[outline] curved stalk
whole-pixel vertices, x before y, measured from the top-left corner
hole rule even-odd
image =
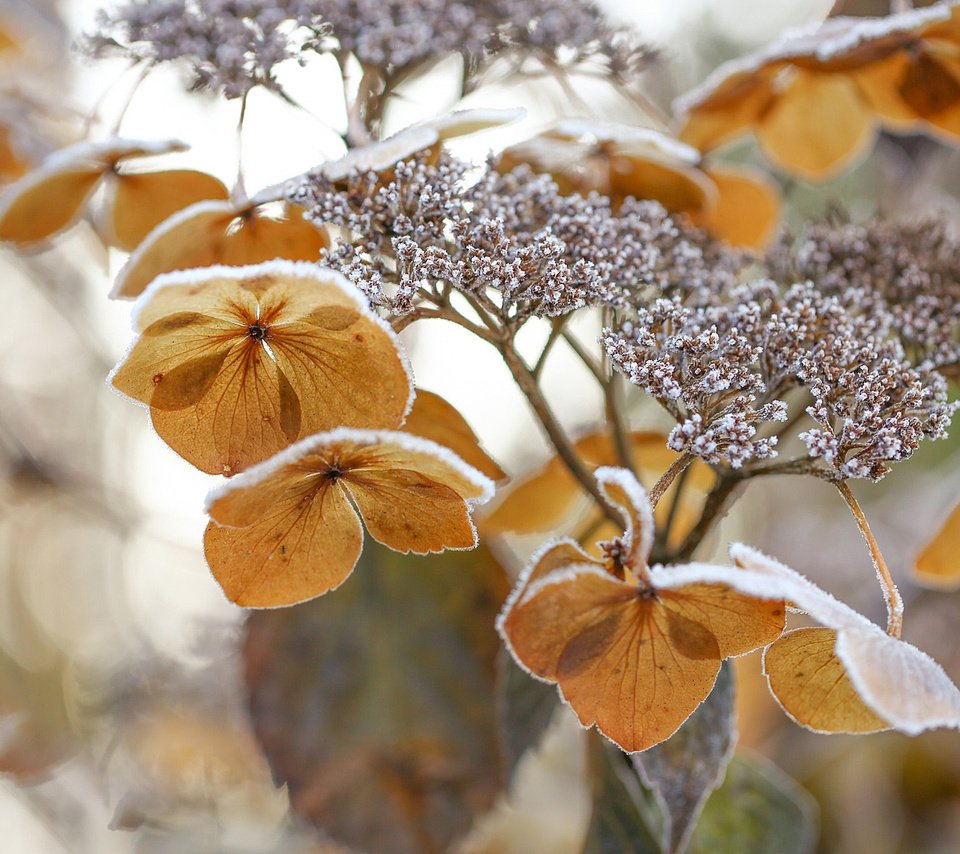
[[[835,485],[853,514],[859,529],[868,547],[877,576],[885,597],[888,615],[887,633],[895,638],[901,637],[903,616],[903,601],[890,572],[877,542],[872,532],[860,505],[845,481],[839,481]]]

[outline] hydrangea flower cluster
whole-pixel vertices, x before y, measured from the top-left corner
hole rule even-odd
[[[562,196],[551,178],[530,173],[525,167],[504,176],[489,168],[478,178],[468,176],[468,166],[444,153],[435,165],[425,152],[397,164],[389,178],[378,172],[356,172],[344,178],[328,178],[322,168],[287,187],[288,201],[307,208],[309,218],[318,223],[344,226],[350,237],[329,251],[325,261],[345,273],[367,296],[371,303],[399,315],[413,311],[419,295],[443,284],[471,294],[496,292],[501,313],[516,322],[532,316],[559,316],[588,305],[627,306],[630,293],[678,274],[671,261],[676,258],[693,280],[706,280],[709,255],[698,247],[703,235],[677,224],[657,202],[630,202],[614,212],[606,197]]]
[[[678,421],[669,439],[674,450],[690,452],[710,463],[724,462],[737,469],[749,461],[776,456],[777,435],[756,438],[761,422],[788,420],[787,393],[800,388],[813,400],[804,409],[817,425],[798,434],[807,446],[810,457],[826,465],[814,470],[830,479],[867,478],[876,480],[887,474],[891,463],[911,457],[924,437],[942,438],[956,406],[947,402],[946,379],[927,364],[911,365],[898,339],[878,336],[878,330],[889,328],[890,318],[882,316],[883,301],[855,300],[809,282],[781,287],[769,280],[728,290],[721,302],[661,298],[648,307],[640,305],[618,329],[605,329],[602,342],[613,364],[633,382],[659,401]]]
[[[516,58],[516,71],[529,59],[554,71],[584,65],[624,86],[646,63],[652,52],[631,32],[611,26],[596,3],[561,4],[555,0],[487,0],[473,4],[452,0],[406,0],[335,2],[331,0],[134,0],[100,15],[97,34],[90,38],[90,47],[96,55],[119,51],[137,60],[150,63],[183,60],[193,69],[195,87],[222,90],[227,97],[238,97],[255,85],[276,86],[275,68],[284,61],[303,56],[305,51],[335,54],[341,62],[351,54],[366,68],[377,69],[383,79],[399,79],[445,55],[461,54],[465,64],[464,87],[495,58],[508,55]]]
[[[321,43],[328,30],[313,0],[135,0],[110,11],[99,12],[97,33],[88,38],[88,48],[97,56],[119,52],[139,62],[154,64],[182,60],[192,69],[193,88],[222,91],[227,98],[240,97],[256,85],[275,86],[275,68],[282,63],[299,56],[308,45]]]
[[[876,336],[898,338],[911,362],[956,375],[960,366],[960,249],[938,219],[905,224],[876,219],[858,225],[838,220],[811,224],[800,237],[787,236],[768,253],[768,265],[778,280],[815,281],[819,292],[838,296],[846,307],[854,307],[871,318]]]

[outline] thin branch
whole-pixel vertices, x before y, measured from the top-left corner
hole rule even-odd
[[[684,452],[677,457],[654,485],[649,494],[649,498],[651,505],[655,508],[665,492],[668,490],[678,475],[685,471],[695,458],[690,452]]]
[[[601,368],[584,349],[581,344],[569,330],[565,329],[561,331],[561,337],[578,357],[601,385],[605,384],[606,379]]]
[[[688,560],[693,554],[726,510],[729,499],[736,488],[741,483],[742,479],[722,474],[714,487],[708,495],[699,520],[687,535],[677,551],[676,560]]]
[[[557,454],[580,484],[597,502],[607,516],[618,525],[624,525],[624,520],[621,515],[606,498],[600,489],[598,483],[579,456],[574,447],[558,422],[529,367],[525,364],[515,349],[511,340],[504,340],[500,346],[505,361],[519,387],[526,397],[545,433],[552,443]]]
[[[537,360],[532,369],[532,373],[535,378],[539,380],[541,374],[547,359],[555,343],[560,338],[567,319],[566,317],[558,317],[553,319],[550,332],[547,340]]]
[[[477,325],[466,318],[447,305],[441,305],[436,308],[426,308],[420,307],[408,314],[395,317],[390,321],[394,331],[398,333],[416,321],[422,319],[443,319],[459,325],[478,337],[499,349],[500,339],[491,332]]]
[[[836,487],[852,512],[862,535],[868,547],[877,576],[885,597],[888,615],[887,633],[896,638],[901,637],[903,616],[903,601],[890,572],[877,542],[871,530],[860,505],[845,481],[837,481]]]
[[[613,438],[614,449],[619,463],[622,467],[636,475],[628,434],[628,428],[623,416],[623,412],[617,395],[619,375],[613,368],[605,350],[602,350],[600,369],[605,378],[602,385],[607,423]],[[608,308],[604,308],[603,327],[612,326],[612,311]]]
[[[604,397],[607,423],[613,438],[614,448],[620,465],[636,475],[628,436],[629,432],[627,425],[624,420],[622,411],[617,398],[617,374],[612,374],[603,386]]]

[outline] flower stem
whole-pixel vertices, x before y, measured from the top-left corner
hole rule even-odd
[[[902,631],[903,609],[903,600],[890,573],[878,544],[871,530],[860,505],[845,481],[840,481],[835,484],[853,514],[859,529],[869,549],[879,582],[884,593],[888,612],[887,633],[893,637],[899,638]]]
[[[654,485],[649,494],[649,499],[652,507],[655,508],[665,492],[669,489],[676,477],[682,473],[694,461],[694,455],[688,452],[682,452],[671,464]]]
[[[582,487],[597,501],[607,517],[619,525],[624,525],[625,521],[620,514],[607,500],[600,489],[597,481],[579,456],[554,415],[531,370],[523,361],[515,349],[512,341],[506,339],[501,346],[502,355],[518,386],[527,399],[557,454]]]

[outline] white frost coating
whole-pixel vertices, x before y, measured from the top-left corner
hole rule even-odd
[[[940,3],[930,7],[910,10],[900,14],[879,18],[835,17],[817,25],[787,29],[777,41],[757,52],[736,58],[720,65],[700,84],[673,101],[674,115],[682,116],[705,100],[728,79],[738,74],[755,72],[768,63],[802,57],[813,57],[824,63],[854,49],[868,41],[912,30],[932,23],[949,19],[951,7],[957,5],[958,0],[948,3]]]
[[[340,180],[355,172],[373,171],[377,172],[390,168],[400,161],[448,138],[472,134],[483,130],[508,124],[522,119],[526,114],[525,109],[481,109],[457,111],[450,114],[411,125],[383,140],[358,148],[353,149],[341,158],[322,164],[307,174],[318,174],[332,181]]]
[[[636,145],[639,154],[646,148],[650,149],[669,160],[678,160],[690,165],[697,165],[701,158],[700,152],[693,147],[663,132],[650,128],[638,127],[612,122],[577,119],[570,119],[557,122],[554,127],[558,133],[573,138],[591,136],[599,142],[608,142],[617,143],[629,149]]]
[[[729,584],[742,592],[764,598],[781,598],[828,627],[836,629],[853,628],[876,628],[875,624],[794,570],[753,548],[740,543],[733,543],[729,550],[730,556],[741,569],[729,571]],[[740,578],[740,573],[749,573],[745,580]]]
[[[143,156],[186,150],[187,146],[178,140],[146,141],[111,139],[105,141],[80,143],[55,151],[41,165],[10,185],[0,197],[0,220],[6,217],[11,207],[24,195],[56,175],[74,168],[106,171],[113,160],[143,151]],[[67,226],[80,217],[83,205],[81,204],[76,216]],[[94,185],[87,197],[96,189]]]
[[[317,174],[331,181],[340,180],[355,172],[373,171],[378,172],[394,166],[399,161],[433,145],[441,138],[435,129],[425,126],[413,126],[379,142],[353,149],[347,154],[339,159],[322,164],[307,174]]]
[[[517,653],[505,628],[506,619],[514,606],[522,606],[545,587],[560,583],[566,583],[574,579],[581,573],[590,573],[595,574],[607,581],[623,584],[601,568],[592,564],[573,564],[550,573],[527,588],[524,576],[528,577],[538,561],[532,560],[498,616],[495,623],[497,631],[514,661],[522,670],[536,680],[549,684],[556,684],[562,700],[567,701],[556,680],[542,677],[529,669]],[[537,553],[541,557],[557,545],[568,543],[580,548],[575,542],[565,537],[545,544]],[[584,725],[581,721],[581,725],[588,729],[592,724]]]
[[[110,299],[137,299],[122,293],[123,289],[130,274],[139,264],[147,252],[153,249],[156,243],[170,232],[189,220],[210,213],[216,213],[233,217],[241,213],[232,202],[219,200],[206,200],[191,205],[175,213],[153,228],[139,245],[130,255],[118,274],[114,286],[109,295]]]
[[[522,120],[526,115],[526,110],[522,108],[478,108],[455,111],[446,115],[424,121],[413,125],[399,133],[403,133],[416,127],[428,127],[436,130],[441,140],[459,136],[470,135],[484,130],[502,126]]]
[[[838,634],[835,653],[845,667],[852,684],[866,705],[895,728],[910,735],[916,735],[928,729],[943,727],[960,729],[960,692],[938,664],[924,652],[905,642],[891,637],[878,628],[868,629],[848,629]]]
[[[626,469],[615,467],[599,467],[594,473],[603,493],[607,499],[621,507],[626,513],[628,527],[626,532],[631,548],[631,558],[638,558],[646,565],[653,545],[655,526],[653,511],[646,492],[634,475]],[[615,501],[605,488],[608,483],[616,484],[625,492],[633,506],[626,507]],[[638,519],[640,530],[634,530],[634,518]]]
[[[169,272],[157,276],[137,298],[131,314],[134,331],[141,329],[138,322],[141,314],[157,293],[165,289],[178,286],[194,287],[205,284],[211,280],[221,278],[239,283],[246,280],[267,277],[309,279],[322,284],[332,284],[343,292],[367,317],[379,319],[370,309],[367,301],[357,287],[342,274],[330,268],[322,267],[312,262],[276,259],[269,261],[244,266],[216,265]]]
[[[39,168],[57,171],[71,165],[81,166],[88,165],[92,166],[99,165],[106,169],[113,161],[133,156],[145,157],[189,150],[188,144],[176,139],[158,140],[140,140],[111,138],[103,141],[78,143],[53,152]]]
[[[234,490],[249,488],[263,482],[284,467],[297,461],[302,457],[320,448],[344,442],[363,447],[381,444],[395,446],[407,451],[430,455],[451,468],[481,491],[481,496],[461,499],[470,507],[490,501],[496,487],[491,480],[461,459],[450,450],[430,440],[397,431],[363,429],[347,427],[340,427],[333,430],[315,434],[297,442],[266,460],[240,473],[209,492],[204,503],[204,512],[209,513],[214,503]]]
[[[592,575],[614,585],[621,586],[628,590],[636,590],[635,586],[622,581],[609,573],[603,567],[594,563],[572,564],[566,566],[553,571],[529,585],[518,603],[518,607],[522,607],[546,589],[553,586],[571,583],[581,576],[586,575]]]

